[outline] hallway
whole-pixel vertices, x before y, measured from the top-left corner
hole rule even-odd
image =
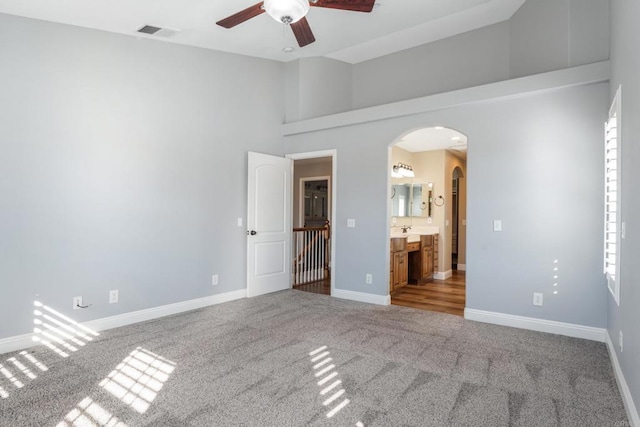
[[[454,270],[451,278],[444,280],[435,280],[423,285],[410,285],[405,286],[391,294],[391,304],[396,305],[446,313],[460,316],[464,316],[466,288],[465,271]]]

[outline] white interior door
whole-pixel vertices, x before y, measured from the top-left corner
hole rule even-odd
[[[247,296],[250,297],[291,288],[291,226],[292,160],[285,158],[250,152],[248,152],[248,181],[247,252],[248,256],[247,269]]]

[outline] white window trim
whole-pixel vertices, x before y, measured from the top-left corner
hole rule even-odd
[[[621,165],[622,161],[621,126],[621,88],[619,85],[609,111],[609,116],[605,125],[604,146],[605,162],[604,169],[605,173],[604,192],[605,201],[604,208],[604,251],[603,266],[608,288],[617,304],[620,305],[620,261],[622,229],[623,225],[621,219]],[[608,202],[613,199],[613,206]],[[615,163],[612,170],[611,162]]]

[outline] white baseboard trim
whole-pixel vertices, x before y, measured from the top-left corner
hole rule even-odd
[[[122,314],[94,320],[84,323],[85,326],[96,331],[100,331],[128,325],[188,311],[208,306],[215,305],[247,297],[246,289],[239,290],[185,301]]]
[[[441,280],[445,280],[451,277],[453,273],[452,270],[449,270],[445,272],[438,272],[434,273],[434,279]]]
[[[385,296],[366,293],[345,290],[334,288],[331,296],[337,298],[351,300],[373,304],[380,305],[387,305],[387,306],[391,304],[391,298],[389,294]]]
[[[457,270],[466,271],[466,264],[457,264]]]
[[[482,322],[542,332],[550,333],[572,337],[586,339],[601,342],[605,342],[606,329],[585,326],[555,321],[491,312],[473,309],[465,308],[464,313],[465,319]]]
[[[85,326],[95,331],[101,331],[155,319],[196,309],[244,298],[246,297],[246,289],[234,291],[185,301],[117,315],[81,323]],[[0,340],[0,354],[11,352],[28,348],[36,344],[32,339],[32,333]]]
[[[30,347],[36,344],[33,340],[33,334],[30,333],[17,336],[0,339],[0,354],[12,352],[25,349]]]
[[[635,405],[629,388],[621,368],[614,345],[607,330],[606,332],[606,344],[613,367],[615,376],[621,396],[622,396],[623,401],[631,427],[640,427],[640,417],[637,409]]]

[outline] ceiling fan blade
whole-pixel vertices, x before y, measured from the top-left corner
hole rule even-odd
[[[315,38],[305,16],[298,21],[294,23],[290,24],[290,26],[297,40],[300,47],[303,47],[314,42]]]
[[[310,0],[310,6],[329,8],[353,11],[364,12],[371,12],[375,4],[375,0],[318,0],[316,1]]]
[[[260,2],[241,11],[217,22],[215,23],[225,28],[231,28],[265,12],[263,8],[263,2]]]

